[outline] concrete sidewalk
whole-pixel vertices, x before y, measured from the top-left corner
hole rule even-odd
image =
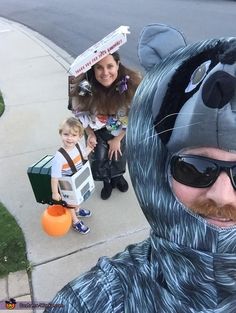
[[[100,199],[101,182],[96,183],[96,191],[89,200],[85,203],[85,207],[92,210],[93,216],[85,221],[92,230],[86,237],[78,234],[71,229],[65,237],[50,237],[41,229],[40,220],[43,211],[47,207],[36,202],[27,176],[27,168],[42,157],[48,154],[54,154],[60,144],[60,140],[57,129],[60,122],[66,117],[72,115],[67,109],[67,70],[73,59],[63,51],[44,38],[20,25],[0,18],[0,86],[6,105],[6,109],[0,120],[0,140],[1,144],[0,157],[1,178],[0,185],[0,200],[16,218],[24,233],[27,245],[28,258],[32,265],[32,271],[28,289],[33,301],[47,302],[51,300],[57,291],[69,281],[94,265],[99,257],[105,255],[111,256],[125,248],[128,244],[140,241],[147,237],[149,230],[149,226],[144,217],[135,197],[132,187],[124,194],[114,189],[111,199],[105,201]],[[16,296],[5,292],[2,297],[1,289],[6,282],[0,280],[0,300],[5,300],[10,296]],[[26,279],[24,274],[16,279],[15,285],[22,290],[20,281]],[[23,294],[18,292],[18,296],[24,296],[28,294],[25,290]],[[127,173],[126,178],[130,181]]]

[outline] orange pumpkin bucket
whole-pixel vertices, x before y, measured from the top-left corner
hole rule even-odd
[[[61,236],[66,234],[69,230],[71,226],[72,222],[71,214],[70,214],[69,210],[64,207],[60,205],[52,205],[47,207],[47,209],[43,212],[41,220],[42,226],[44,230],[48,235],[53,236]]]

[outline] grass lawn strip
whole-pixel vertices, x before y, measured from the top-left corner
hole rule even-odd
[[[3,98],[1,92],[0,93],[0,117],[3,113],[5,108]]]
[[[27,270],[29,267],[29,263],[26,256],[26,248],[24,236],[21,229],[12,215],[6,210],[4,206],[0,203],[0,277],[6,276],[8,273],[17,271],[22,270]]]
[[[30,265],[27,259],[26,252],[26,246],[24,236],[21,229],[18,225],[15,219],[0,202],[0,278],[6,276],[11,272],[15,272],[21,270],[29,270]],[[5,108],[3,97],[0,91],[0,117],[3,113]]]

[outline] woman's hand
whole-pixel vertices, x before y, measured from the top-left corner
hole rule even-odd
[[[108,152],[108,156],[110,160],[114,157],[117,162],[118,159],[118,153],[121,157],[122,156],[121,147],[121,140],[119,136],[118,136],[108,141],[109,148]]]

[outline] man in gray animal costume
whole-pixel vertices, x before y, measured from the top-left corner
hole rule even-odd
[[[147,73],[136,93],[130,115],[127,136],[129,167],[132,182],[141,207],[152,228],[150,237],[143,242],[129,246],[124,251],[110,259],[104,257],[99,259],[97,265],[88,272],[66,285],[56,296],[52,303],[63,304],[61,308],[53,308],[45,312],[113,313],[190,313],[231,313],[236,312],[236,77],[236,38],[213,39],[187,45],[181,33],[170,27],[158,24],[151,24],[144,28],[139,41],[139,55],[142,65],[147,69]]]

